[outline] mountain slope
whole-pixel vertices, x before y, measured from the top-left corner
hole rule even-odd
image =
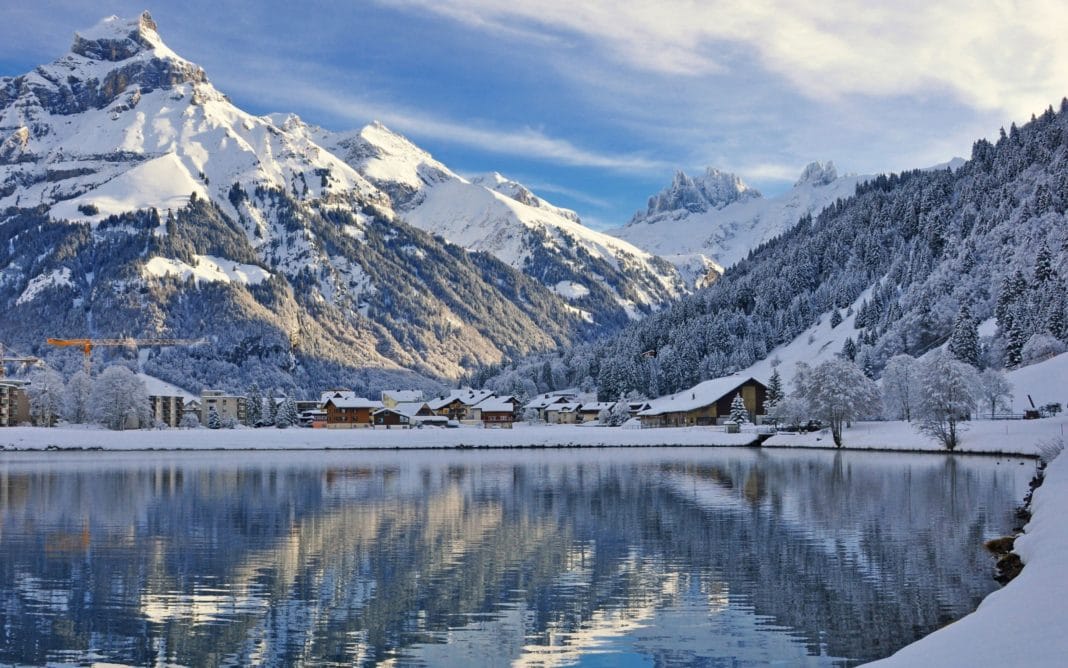
[[[505,382],[512,376],[548,377],[562,386],[597,386],[602,397],[614,398],[633,391],[652,396],[678,391],[703,380],[750,367],[787,343],[798,349],[817,323],[839,311],[840,325],[819,325],[825,338],[844,342],[840,350],[875,376],[895,354],[919,355],[945,343],[965,309],[976,322],[997,319],[992,335],[983,337],[984,364],[1011,367],[1068,346],[1068,100],[1064,100],[1057,114],[1051,108],[1021,128],[1014,125],[995,143],[976,141],[970,160],[957,169],[921,170],[874,178],[856,188],[856,195],[836,203],[761,246],[729,269],[713,285],[630,327],[611,339],[553,356],[538,356],[507,368],[491,382]]]
[[[692,178],[678,171],[672,184],[650,199],[647,210],[636,214],[626,225],[608,232],[675,263],[691,285],[702,286],[745,257],[750,250],[790,229],[804,216],[813,216],[838,199],[848,198],[866,177],[838,175],[832,162],[808,164],[792,189],[776,197],[766,198],[732,174],[726,174],[710,168],[702,178]]]
[[[488,255],[467,252],[406,224],[395,215],[392,197],[306,135],[241,111],[211,85],[203,70],[167,49],[148,13],[129,22],[112,17],[76,37],[70,53],[24,76],[0,79],[0,310],[0,341],[41,353],[44,336],[207,336],[213,346],[152,352],[147,363],[154,375],[193,389],[220,382],[235,389],[250,381],[311,392],[325,385],[433,384],[432,379],[454,378],[476,364],[579,340],[594,331],[573,306],[531,279]]]
[[[487,252],[560,294],[594,323],[615,326],[648,313],[684,292],[685,287],[671,264],[620,239],[585,227],[574,212],[551,205],[520,184],[495,174],[468,180],[456,174],[403,137],[375,122],[357,132],[337,134],[306,126],[306,134],[338,154],[377,187],[390,195],[399,215],[408,223],[472,250]],[[296,129],[301,123],[293,117],[278,120],[283,128]]]

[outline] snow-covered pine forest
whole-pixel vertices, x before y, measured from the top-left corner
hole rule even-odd
[[[569,386],[596,389],[603,400],[636,394],[652,397],[687,388],[702,380],[739,371],[768,356],[822,318],[838,318],[868,290],[855,315],[855,332],[846,340],[842,352],[875,378],[890,358],[901,353],[917,356],[948,342],[958,321],[965,319],[973,326],[993,320],[977,340],[976,362],[983,366],[1010,367],[1062,348],[1068,337],[1066,310],[1068,276],[1068,100],[1064,100],[1058,113],[1052,107],[1020,128],[1014,124],[994,143],[982,139],[974,143],[971,158],[957,170],[915,171],[877,177],[858,186],[854,197],[838,201],[815,218],[803,217],[795,228],[753,250],[713,285],[681,300],[606,340],[481,370],[471,380],[501,391],[530,393]]]

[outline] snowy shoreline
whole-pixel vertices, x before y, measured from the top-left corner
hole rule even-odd
[[[515,429],[501,430],[470,427],[456,428],[323,430],[319,429],[183,429],[114,431],[81,427],[13,427],[0,430],[0,451],[154,451],[359,450],[518,449],[675,447],[745,447],[817,449],[836,450],[828,432],[780,433],[760,443],[760,435],[752,430],[731,434],[718,427],[643,429],[565,425],[516,425]],[[1068,429],[1068,416],[1041,420],[1003,422],[978,420],[967,424],[960,447],[951,453],[904,422],[858,422],[844,431],[844,450],[1037,457],[1040,443],[1062,438]]]

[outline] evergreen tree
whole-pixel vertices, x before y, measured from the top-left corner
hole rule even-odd
[[[1034,276],[1036,287],[1040,286],[1053,278],[1052,256],[1047,245],[1043,243],[1036,256],[1034,270]]]
[[[221,419],[215,407],[216,406],[210,406],[208,416],[207,425],[209,429],[220,429],[222,425]]]
[[[275,420],[275,427],[282,429],[298,425],[300,420],[295,401],[290,397],[286,397],[279,406]]]
[[[832,311],[830,319],[830,324],[832,329],[837,327],[841,323],[843,319],[841,314],[837,308]]]
[[[768,407],[774,406],[780,402],[784,397],[784,393],[781,375],[776,367],[768,383],[765,400],[765,406]]]
[[[263,426],[275,426],[279,411],[279,404],[273,395],[266,398],[266,410],[263,415],[262,420]]]
[[[955,321],[954,328],[949,343],[949,352],[957,359],[974,367],[980,367],[981,352],[979,346],[979,340],[977,328],[977,324],[973,318],[967,305],[963,305],[960,310]]]
[[[841,356],[851,362],[855,361],[857,353],[857,346],[852,337],[847,337],[843,345]]]
[[[253,383],[248,391],[248,403],[246,413],[246,420],[247,426],[260,427],[263,417],[263,398],[262,393],[257,383]]]
[[[732,401],[730,409],[730,420],[738,424],[746,423],[750,421],[749,413],[746,408],[742,397],[739,392]]]

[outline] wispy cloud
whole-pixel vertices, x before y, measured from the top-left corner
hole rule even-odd
[[[878,5],[840,0],[802,4],[786,0],[753,0],[744,4],[727,0],[664,0],[654,3],[613,0],[526,0],[517,3],[498,0],[390,0],[392,4],[434,13],[484,30],[521,29],[544,35],[584,39],[632,69],[670,74],[700,76],[724,71],[734,65],[723,55],[740,44],[764,67],[809,96],[868,95],[951,95],[974,108],[1002,111],[1018,117],[1039,109],[1064,94],[1068,81],[1068,41],[1062,38],[1068,19],[1068,4],[1055,0],[1037,0],[1031,3],[909,0]]]
[[[606,153],[580,147],[567,140],[549,136],[538,130],[528,127],[505,129],[494,127],[476,119],[464,123],[405,108],[398,104],[373,100],[340,93],[336,86],[311,84],[302,79],[295,79],[266,91],[260,82],[253,78],[227,84],[229,88],[270,97],[275,103],[315,108],[322,113],[357,124],[377,120],[396,130],[443,142],[449,142],[489,152],[542,160],[561,165],[599,168],[630,172],[657,172],[666,168],[666,163],[642,155]]]

